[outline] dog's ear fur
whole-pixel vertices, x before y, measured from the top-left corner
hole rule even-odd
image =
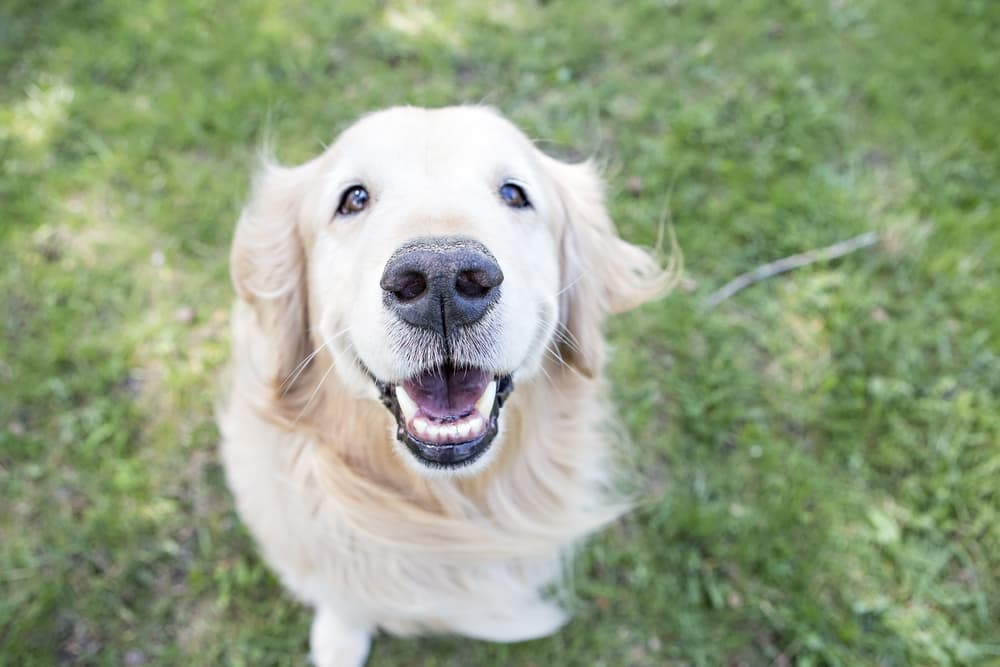
[[[664,270],[652,253],[620,239],[605,206],[603,182],[591,162],[569,164],[546,158],[546,162],[555,179],[565,216],[560,242],[561,265],[559,351],[561,358],[585,376],[592,377],[600,370],[604,360],[603,323],[607,314],[624,312],[667,293],[677,279],[671,265]]]
[[[306,397],[317,384],[315,364],[305,362],[313,347],[309,336],[308,259],[300,227],[302,204],[315,164],[311,162],[295,167],[283,167],[266,160],[254,179],[251,196],[238,221],[230,256],[231,279],[239,297],[253,308],[260,328],[267,340],[268,358],[261,381],[267,384],[270,408],[286,419],[297,420],[306,406]]]

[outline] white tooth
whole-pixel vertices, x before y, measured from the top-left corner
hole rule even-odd
[[[401,385],[397,385],[395,389],[397,401],[404,418],[404,421],[409,422],[418,411],[418,407],[414,401],[409,396],[405,390]]]
[[[427,428],[427,433],[429,437],[433,440],[437,439],[440,433],[440,428],[436,424],[430,423]]]
[[[447,435],[450,440],[457,440],[458,436],[458,426],[454,424],[447,426]]]
[[[472,428],[471,424],[467,421],[457,424],[456,430],[459,437],[464,439],[468,437],[470,433]]]
[[[487,417],[491,414],[495,397],[497,384],[495,380],[489,383],[481,396],[476,402],[476,408],[483,417]]]
[[[418,417],[413,420],[413,426],[419,436],[426,436],[428,428],[428,423],[425,419]]]
[[[476,416],[470,420],[469,425],[470,423],[471,433],[475,436],[477,436],[483,432],[485,423],[482,417]]]

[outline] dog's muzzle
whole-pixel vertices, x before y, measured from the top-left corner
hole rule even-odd
[[[420,237],[408,242],[395,251],[388,261],[380,281],[385,308],[410,326],[432,332],[442,341],[448,360],[394,385],[375,380],[383,402],[396,418],[398,438],[418,460],[432,467],[458,467],[470,464],[484,453],[497,435],[499,413],[513,386],[511,375],[491,372],[451,357],[452,339],[466,328],[480,321],[498,301],[504,276],[495,258],[484,245],[466,236]]]

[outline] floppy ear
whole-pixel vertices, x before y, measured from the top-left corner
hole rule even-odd
[[[302,203],[314,162],[289,169],[266,161],[254,179],[251,196],[238,221],[230,256],[230,273],[237,295],[254,309],[260,331],[268,338],[264,347],[270,355],[262,380],[267,384],[272,405],[295,420],[305,405],[306,386],[310,390],[316,386],[312,364],[299,367],[313,349],[310,343],[307,283],[307,258],[299,225]]]
[[[601,369],[604,357],[603,322],[608,314],[628,311],[647,301],[665,295],[677,278],[673,263],[662,269],[656,258],[647,251],[623,240],[619,237],[605,207],[603,183],[591,162],[567,164],[548,158],[565,211],[565,219],[560,244],[561,258],[560,327],[560,354],[562,359],[590,378]]]

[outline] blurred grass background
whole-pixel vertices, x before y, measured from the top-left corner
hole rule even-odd
[[[626,238],[653,245],[660,220],[671,218],[688,264],[684,285],[670,299],[617,319],[611,327],[615,392],[649,502],[588,546],[577,563],[577,618],[556,637],[509,647],[448,638],[376,641],[371,665],[522,665],[998,665],[1000,650],[1000,4],[992,0],[638,0],[629,3],[348,1],[340,2],[3,0],[0,4],[0,665],[302,665],[305,661],[308,612],[290,600],[261,563],[235,515],[218,466],[212,408],[227,350],[228,244],[259,145],[269,137],[286,163],[309,158],[361,112],[395,104],[489,103],[498,107],[552,152],[598,156],[608,171],[612,212]],[[737,274],[779,257],[829,244],[870,229],[882,234],[879,246],[760,283],[707,312],[704,296]]]

